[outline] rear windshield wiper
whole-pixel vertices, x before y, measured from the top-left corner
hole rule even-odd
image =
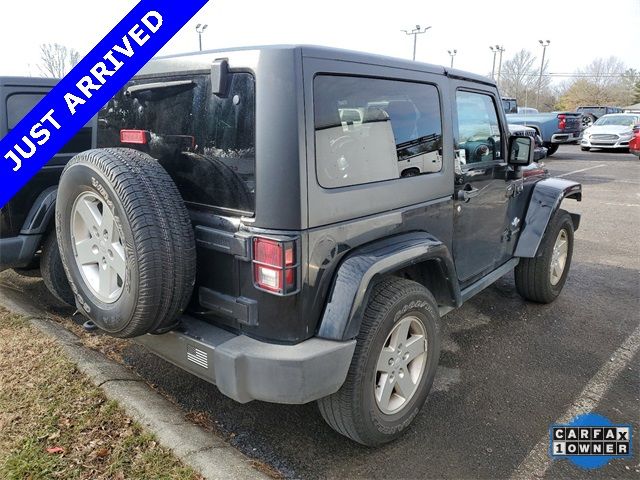
[[[133,85],[127,88],[125,94],[134,98],[153,101],[171,97],[195,88],[197,84],[192,80],[185,80],[183,81],[174,81],[151,83],[137,85]]]

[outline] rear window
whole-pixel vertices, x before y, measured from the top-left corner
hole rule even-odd
[[[9,132],[44,98],[47,93],[14,93],[7,97],[6,101],[7,119],[7,128]],[[58,153],[61,154],[75,154],[92,148],[92,134],[90,124],[84,127],[75,135],[71,139]]]
[[[230,80],[229,92],[223,97],[211,94],[209,75],[166,77],[133,81],[116,95],[99,113],[98,148],[116,146],[134,148],[145,151],[158,160],[172,177],[186,202],[251,215],[255,209],[255,79],[250,73],[232,73]],[[146,144],[127,144],[120,141],[120,130],[144,130],[148,140]]]

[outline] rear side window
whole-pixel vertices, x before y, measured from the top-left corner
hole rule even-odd
[[[223,97],[212,94],[209,75],[198,75],[186,77],[166,77],[134,81],[116,95],[99,113],[98,147],[116,146],[134,148],[147,152],[159,161],[173,179],[186,202],[247,214],[254,213],[255,179],[255,79],[250,73],[232,73],[229,90]],[[121,142],[120,134],[122,130],[143,130],[148,140],[143,144],[130,144]]]
[[[9,132],[46,96],[46,93],[17,93],[9,95],[6,100],[7,120],[7,126]],[[92,148],[92,133],[90,124],[84,127],[75,135],[71,139],[58,153],[61,154],[75,154]]]
[[[439,172],[442,168],[442,130],[439,94],[434,85],[359,77],[320,75],[314,79],[314,117],[315,127],[316,173],[320,185],[325,188],[334,188]]]
[[[25,93],[23,94],[19,93],[17,94],[13,94],[8,97],[6,101],[8,130],[13,129],[39,102],[46,94]]]

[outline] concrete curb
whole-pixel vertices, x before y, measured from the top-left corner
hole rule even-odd
[[[48,314],[31,305],[25,305],[0,290],[0,303],[6,308],[18,314],[29,317],[32,324],[42,332],[56,340],[63,348],[66,354],[82,373],[86,374],[94,384],[102,389],[108,398],[117,401],[127,414],[155,435],[161,445],[169,449],[186,464],[208,479],[266,479],[270,478],[252,467],[248,458],[214,434],[186,420],[182,411],[150,387],[138,376],[123,366],[110,360],[100,353],[85,347],[76,335],[57,324],[46,319]]]

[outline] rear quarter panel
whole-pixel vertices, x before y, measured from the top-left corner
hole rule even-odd
[[[309,230],[304,239],[308,249],[308,264],[302,294],[302,309],[317,326],[337,269],[347,253],[356,248],[386,237],[412,231],[426,231],[450,248],[452,234],[454,165],[449,80],[444,75],[362,63],[303,57],[304,87],[304,103],[306,107],[306,142],[308,209]],[[442,115],[443,145],[442,170],[436,173],[345,187],[327,189],[320,186],[316,174],[313,81],[317,74],[329,74],[370,77],[432,84],[438,88]]]

